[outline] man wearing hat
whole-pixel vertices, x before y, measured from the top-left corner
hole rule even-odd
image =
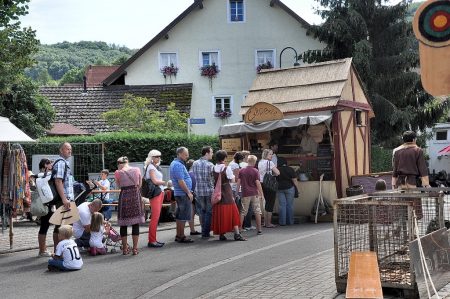
[[[101,209],[102,205],[102,201],[100,199],[96,199],[91,202],[84,202],[78,206],[78,210],[80,218],[78,221],[73,224],[73,234],[75,238],[75,241],[79,247],[89,247],[90,231],[91,218],[93,214]]]

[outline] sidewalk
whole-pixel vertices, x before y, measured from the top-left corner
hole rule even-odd
[[[37,238],[39,230],[39,227],[36,223],[27,220],[23,221],[18,221],[13,223],[13,248],[10,250],[9,237],[9,226],[0,234],[0,254],[10,253],[27,250],[38,249],[38,245]],[[158,227],[158,231],[175,229],[175,221],[171,222],[161,222]],[[47,247],[53,247],[53,224],[49,229],[47,235]],[[117,224],[117,213],[113,212],[112,218],[110,221],[114,229],[119,231],[119,227]],[[140,234],[147,234],[148,230],[149,220],[145,224],[141,224],[140,229]],[[198,219],[196,216],[196,224],[198,224]]]

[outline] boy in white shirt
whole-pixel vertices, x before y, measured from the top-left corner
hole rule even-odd
[[[106,191],[110,190],[110,183],[108,179],[109,172],[107,169],[103,169],[100,174],[101,179],[100,181],[96,181],[94,182],[97,187],[102,191]],[[106,221],[110,220],[112,216],[112,207],[110,206],[104,206],[102,212]],[[112,200],[110,200],[110,195],[109,193],[105,193],[102,195],[103,203],[108,204],[112,203]]]
[[[77,246],[75,242],[71,239],[72,235],[72,227],[69,225],[62,225],[59,229],[58,237],[59,241],[54,254],[52,254],[52,259],[48,259],[48,271],[66,271],[79,270],[83,266],[83,262]]]

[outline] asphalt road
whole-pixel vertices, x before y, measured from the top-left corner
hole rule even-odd
[[[263,235],[256,237],[256,230],[243,233],[249,240],[245,242],[234,242],[230,233],[228,241],[218,241],[218,237],[208,240],[193,237],[196,241],[191,244],[174,243],[174,230],[158,232],[158,240],[167,243],[163,248],[146,248],[147,236],[143,234],[140,239],[140,253],[136,256],[124,256],[119,253],[93,257],[83,254],[84,267],[79,271],[59,273],[47,272],[47,258],[36,258],[37,250],[0,255],[0,298],[82,298],[87,296],[101,298],[111,297],[134,298],[195,298],[251,276],[297,260],[313,257],[319,253],[332,250],[333,242],[332,223],[306,224],[265,229]],[[334,262],[331,258],[330,263]]]

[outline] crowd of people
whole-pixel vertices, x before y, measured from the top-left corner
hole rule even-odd
[[[157,188],[154,197],[147,200],[151,209],[147,244],[149,248],[159,248],[165,245],[157,239],[157,228],[166,192],[166,187],[170,181],[173,187],[169,189],[171,195],[176,226],[175,243],[194,243],[192,236],[201,235],[201,239],[208,239],[216,235],[221,242],[227,240],[227,234],[232,233],[234,241],[248,241],[242,236],[241,231],[256,229],[256,234],[261,236],[263,227],[268,228],[276,227],[272,220],[276,196],[279,200],[279,226],[294,224],[293,207],[296,175],[293,169],[287,165],[286,160],[273,154],[274,144],[270,144],[271,149],[265,149],[259,162],[257,157],[245,151],[235,153],[233,160],[227,166],[228,154],[223,150],[218,150],[214,153],[213,148],[209,146],[202,147],[201,156],[198,160],[189,160],[189,150],[185,147],[176,148],[176,156],[169,166],[170,178],[165,178],[161,168],[161,152],[155,149],[150,151],[144,164],[144,174],[139,168],[131,166],[127,157],[123,156],[117,159],[117,169],[114,175],[116,185],[120,190],[117,206],[117,223],[120,228],[122,255],[137,255],[139,251],[138,246],[140,225],[146,221],[144,200],[141,195],[141,185],[149,181]],[[72,149],[70,143],[63,143],[60,147],[60,156],[55,162],[44,158],[39,165],[40,172],[52,176],[59,198],[57,202],[49,202],[48,207],[48,214],[40,218],[39,243],[39,257],[52,257],[48,262],[48,270],[74,270],[82,268],[80,249],[87,250],[92,256],[105,254],[107,250],[104,243],[105,237],[113,230],[108,222],[111,218],[111,209],[102,209],[102,204],[111,202],[108,196],[88,202],[81,203],[78,207],[79,220],[71,225],[55,226],[53,233],[54,253],[48,251],[45,243],[50,218],[56,209],[63,206],[68,210],[74,198],[73,185],[74,181],[69,163]],[[107,194],[110,187],[107,170],[101,170],[101,181],[93,183]],[[278,190],[265,186],[265,177],[267,173],[277,178]],[[195,231],[194,220],[195,213],[199,216],[201,231]],[[220,199],[214,205],[211,200],[214,192],[219,192]],[[190,236],[185,235],[185,222],[189,222]],[[128,229],[131,225],[131,244],[128,243]],[[256,227],[252,225],[252,215],[255,219]],[[216,164],[211,163],[214,157]]]

